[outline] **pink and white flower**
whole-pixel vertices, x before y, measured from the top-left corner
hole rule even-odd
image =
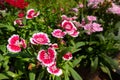
[[[64,38],[64,37],[66,34],[66,32],[64,32],[60,29],[56,29],[52,32],[52,36],[56,37],[57,38]]]
[[[79,33],[78,31],[74,31],[74,33],[72,34],[68,34],[73,37],[78,37]]]
[[[61,27],[67,31],[69,34],[69,31],[72,35],[71,31],[76,30],[77,30],[77,29],[74,24],[70,21],[64,20],[62,23]]]
[[[48,50],[40,50],[38,53],[37,59],[41,62],[42,62],[42,64],[46,66],[50,66],[54,64],[56,56],[56,50],[55,52],[54,48],[48,48]]]
[[[20,19],[16,19],[14,22],[14,25],[18,25],[19,27],[23,27],[24,26],[23,21],[23,19],[22,18],[18,18]]]
[[[58,76],[60,76],[62,73],[62,69],[56,67],[56,64],[52,64],[54,65],[47,67],[47,71],[51,74]]]
[[[47,34],[42,32],[38,33],[33,34],[32,38],[30,38],[30,42],[33,44],[38,44],[45,45],[49,45],[47,44],[51,42],[50,41]]]
[[[73,57],[71,52],[66,52],[68,53],[64,54],[62,58],[64,59],[62,60],[71,60]]]
[[[77,30],[77,29],[74,24],[70,21],[68,21],[64,20],[62,23],[62,25],[61,25],[64,30],[65,28],[65,30],[69,35],[73,37],[77,37],[79,33]]]
[[[40,13],[41,12],[35,12],[35,10],[33,9],[29,9],[27,12],[26,19],[31,19],[38,16]]]
[[[56,43],[52,44],[50,43],[49,45],[50,47],[55,49],[59,48],[58,44]]]
[[[16,34],[12,35],[8,40],[8,42],[7,49],[11,52],[12,52],[16,53],[21,51],[21,47],[23,47],[25,49],[27,46],[25,40],[19,37],[19,35],[14,35]]]

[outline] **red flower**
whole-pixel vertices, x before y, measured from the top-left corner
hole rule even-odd
[[[24,16],[24,12],[19,12],[18,15],[19,18],[23,18]]]
[[[6,0],[7,3],[13,6],[18,8],[23,9],[28,6],[28,2],[26,2],[23,0]]]

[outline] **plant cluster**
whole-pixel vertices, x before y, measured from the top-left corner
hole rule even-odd
[[[111,80],[112,80],[111,71],[114,71],[118,69],[118,62],[113,59],[120,48],[120,27],[119,29],[120,21],[120,4],[119,0],[69,0],[69,2],[62,0],[47,0],[47,4],[44,0],[16,0],[0,0],[0,35],[1,39],[0,46],[0,70],[1,68],[0,75],[0,79],[9,79],[20,80],[24,79],[29,80],[71,80],[81,80],[86,79],[82,74],[80,69],[82,68],[84,73],[84,70],[88,69],[89,74],[95,73],[101,71],[107,74]]]

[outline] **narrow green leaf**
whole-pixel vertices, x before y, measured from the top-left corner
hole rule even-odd
[[[74,79],[75,80],[83,80],[81,76],[73,69],[70,67],[69,66],[69,70],[71,74]]]
[[[15,28],[13,26],[9,25],[7,25],[0,23],[0,28],[4,28],[2,27],[9,29],[7,30],[15,31]]]
[[[42,78],[43,78],[45,74],[43,73],[45,73],[44,70],[40,73],[39,74],[39,75],[37,79],[38,80],[42,80]]]
[[[91,60],[91,68],[92,72],[95,72],[98,66],[98,57],[96,57],[95,60]]]
[[[11,77],[15,78],[18,77],[18,74],[14,73],[10,71],[7,71],[6,74]]]
[[[35,73],[34,72],[30,72],[29,75],[29,80],[35,80]]]
[[[78,48],[85,45],[85,42],[77,42],[75,45],[76,48]]]
[[[112,79],[109,68],[105,66],[102,66],[100,67],[103,72],[107,74],[108,74],[108,75],[110,78],[112,80]]]
[[[107,63],[114,69],[117,69],[118,67],[118,62],[113,59],[110,57],[104,54],[101,55],[101,56],[105,61]]]
[[[0,73],[0,80],[7,79],[9,79],[9,77],[2,73]]]
[[[61,80],[61,77],[57,76],[56,75],[55,80]]]
[[[84,56],[81,56],[73,61],[72,64],[73,64],[73,68],[79,64],[82,59],[86,58],[86,56],[82,55]]]

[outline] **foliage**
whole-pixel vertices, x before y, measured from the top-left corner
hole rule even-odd
[[[116,3],[119,6],[120,2],[116,0],[116,1],[112,2],[111,0],[103,0],[103,2],[99,3],[98,7],[93,9],[92,5],[88,6],[90,0],[69,0],[69,2],[66,0],[27,0],[25,1],[29,4],[21,9],[15,6],[11,5],[6,2],[5,1],[0,3],[0,4],[4,5],[1,7],[0,5],[0,35],[1,39],[0,46],[0,79],[7,79],[20,80],[24,79],[29,80],[71,80],[83,80],[82,76],[78,73],[80,72],[75,69],[82,67],[86,68],[87,66],[92,74],[98,70],[100,70],[108,75],[111,80],[112,80],[111,71],[114,69],[118,69],[118,62],[113,59],[118,51],[120,50],[120,26],[119,28],[120,22],[120,17],[117,13],[107,12],[107,11],[112,5],[112,3]],[[49,57],[51,53],[56,56],[51,60],[55,63],[49,66],[48,65],[44,63],[46,62],[39,59],[42,53],[42,49],[46,51],[45,52]],[[34,35],[36,35],[36,33],[42,33],[47,35],[47,36],[50,40],[50,42],[46,43],[37,42],[37,39],[34,38]],[[63,32],[65,32],[64,36],[57,36],[56,38],[56,34],[52,34],[55,29],[59,29]],[[19,36],[18,42],[14,44],[10,43],[10,40],[12,35],[17,36]],[[10,45],[19,47],[20,51],[14,52],[16,51],[12,51],[9,49]],[[68,30],[64,28],[65,23],[69,23],[68,28],[71,24],[73,28],[73,30]],[[94,26],[96,27],[92,32],[92,28],[88,29],[89,28],[86,29],[87,24],[88,25]],[[92,21],[89,20],[88,16],[96,17],[98,19],[96,19]],[[19,17],[19,12],[23,12],[23,17]],[[31,9],[35,10],[29,14],[28,13],[27,11]],[[51,66],[55,67],[52,67],[53,71],[53,73],[48,70]],[[23,47],[22,39],[26,40],[25,41],[26,46],[24,45]],[[58,72],[58,73],[54,73],[54,72],[57,68]],[[50,50],[53,51],[52,53],[48,51]],[[56,54],[53,54],[55,49]],[[55,42],[57,45],[53,45]],[[42,57],[46,57],[45,54]],[[67,56],[68,59],[66,59],[66,54]],[[23,4],[19,4],[20,6]],[[18,22],[15,20],[19,20]],[[52,46],[52,50],[50,47]],[[59,73],[61,71],[60,70],[63,72]],[[16,24],[13,23],[16,22]],[[4,9],[3,6],[5,7]],[[59,38],[62,37],[64,38]],[[29,40],[31,39],[32,41]]]

